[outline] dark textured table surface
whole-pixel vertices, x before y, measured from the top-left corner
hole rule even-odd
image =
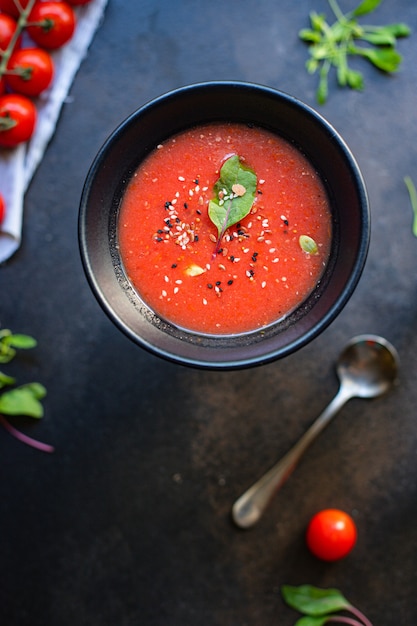
[[[78,73],[54,137],[26,195],[22,247],[0,270],[2,326],[36,336],[39,346],[13,364],[20,381],[39,380],[49,389],[42,422],[14,421],[24,431],[57,447],[52,455],[33,450],[0,431],[1,480],[0,485],[0,621],[7,626],[273,626],[292,626],[298,616],[281,601],[280,585],[308,583],[339,588],[379,626],[414,626],[417,622],[417,383],[417,241],[411,232],[411,210],[403,176],[417,177],[417,62],[415,34],[399,44],[404,60],[400,73],[389,78],[360,61],[367,85],[363,93],[337,89],[332,80],[328,104],[320,107],[315,102],[316,77],[306,73],[307,48],[298,38],[298,30],[308,26],[309,10],[331,12],[325,0],[253,0],[196,2],[189,0],[127,2],[110,0],[105,18]],[[320,337],[294,355],[260,368],[231,372],[201,371],[164,362],[132,344],[105,316],[90,291],[81,267],[77,238],[78,203],[86,173],[95,154],[114,127],[139,106],[166,91],[192,82],[232,78],[264,84],[286,91],[318,109],[341,133],[357,159],[366,180],[372,211],[372,236],[367,264],[359,286],[341,315]],[[402,362],[398,385],[385,397],[373,401],[352,400],[312,447],[256,528],[240,532],[230,520],[232,502],[291,446],[337,392],[334,360],[347,339],[364,332],[382,334],[397,347]],[[343,561],[328,565],[313,558],[305,547],[304,532],[311,514],[324,507],[340,507],[354,516],[359,534],[356,549]],[[405,21],[417,31],[417,12],[413,0],[385,0],[375,14],[362,21],[381,23]],[[356,4],[345,0],[340,3],[346,11]]]

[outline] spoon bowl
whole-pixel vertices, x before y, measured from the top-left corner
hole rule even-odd
[[[337,373],[340,381],[349,386],[353,397],[366,398],[373,398],[386,392],[393,383],[397,375],[398,363],[398,356],[394,347],[384,338],[371,335],[360,335],[350,341],[340,355],[337,364]]]
[[[237,500],[232,508],[232,517],[237,526],[241,528],[250,528],[259,521],[274,496],[290,475],[307,449],[345,403],[353,397],[364,398],[374,398],[383,394],[390,388],[397,378],[399,360],[397,351],[387,340],[379,336],[367,334],[355,337],[345,346],[338,359],[336,369],[340,382],[339,391],[327,407],[287,454]]]

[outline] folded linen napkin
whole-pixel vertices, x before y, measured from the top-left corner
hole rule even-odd
[[[13,149],[0,149],[0,192],[3,196],[6,206],[6,216],[0,227],[0,264],[11,257],[19,247],[21,243],[24,199],[24,195],[54,133],[61,109],[76,74],[103,16],[107,0],[93,0],[89,4],[76,8],[77,24],[75,32],[71,40],[60,49],[53,52],[55,74],[52,86],[40,96],[36,103],[38,114],[36,129],[30,141]]]

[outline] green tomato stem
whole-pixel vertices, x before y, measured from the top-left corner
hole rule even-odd
[[[22,32],[27,25],[28,21],[28,17],[36,1],[37,0],[30,0],[24,10],[19,3],[19,9],[20,13],[16,29],[7,48],[3,52],[0,64],[0,77],[2,77],[6,72],[8,62],[13,52],[17,42]]]

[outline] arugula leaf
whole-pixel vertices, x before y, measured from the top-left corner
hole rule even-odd
[[[318,71],[319,81],[316,93],[316,97],[319,104],[324,104],[328,97],[328,77],[331,69],[336,68],[338,85],[342,87],[346,86],[356,90],[362,90],[364,86],[363,76],[360,72],[352,70],[349,66],[349,59],[353,56],[358,56],[366,59],[379,69],[387,73],[396,72],[401,64],[402,58],[395,48],[398,38],[409,36],[411,31],[407,24],[402,23],[390,24],[383,26],[363,26],[355,19],[374,11],[379,5],[382,0],[363,0],[351,13],[343,14],[336,0],[327,0],[336,18],[336,22],[330,25],[326,20],[326,16],[313,11],[309,13],[311,28],[299,30],[299,37],[308,44],[310,56],[306,63],[306,70],[312,74]],[[366,43],[366,47],[355,45],[359,40]]]
[[[209,201],[208,213],[211,220],[217,228],[218,232],[218,236],[216,248],[216,254],[220,244],[221,240],[227,228],[237,223],[249,214],[255,198],[257,179],[255,172],[250,168],[242,164],[238,155],[234,155],[225,161],[220,171],[220,177],[216,182],[214,188],[215,198]]]

